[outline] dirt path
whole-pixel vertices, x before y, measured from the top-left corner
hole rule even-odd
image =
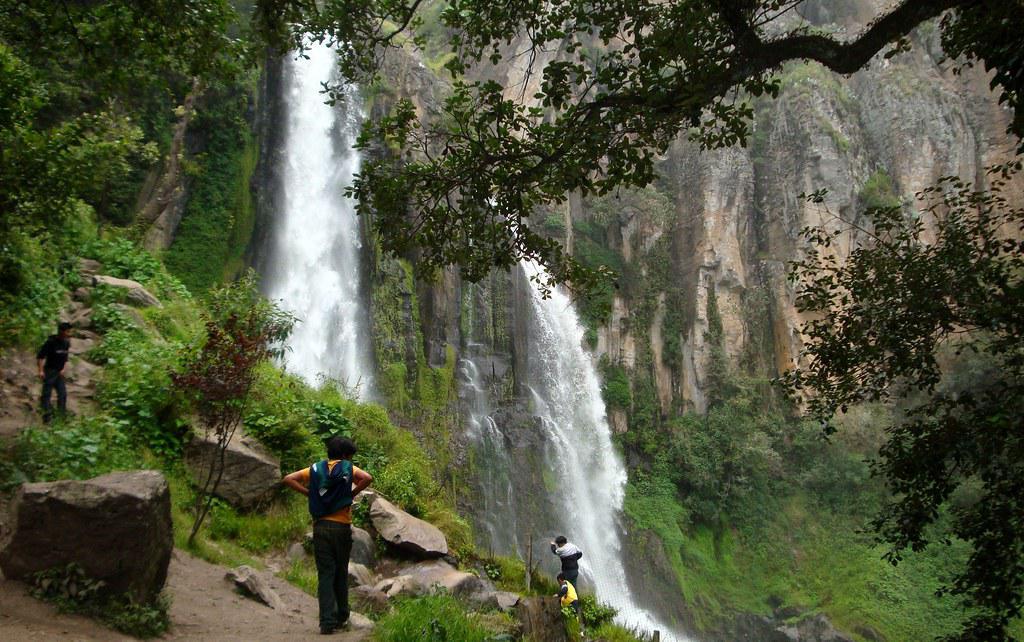
[[[247,641],[292,641],[318,634],[316,600],[278,577],[269,582],[287,606],[284,611],[277,611],[236,593],[224,577],[227,569],[207,563],[176,549],[170,565],[167,588],[172,600],[171,612],[172,628],[165,640]],[[52,606],[29,597],[22,583],[0,580],[0,640],[13,642],[47,640],[112,642],[132,639],[85,618],[58,614]],[[357,642],[369,638],[365,631],[353,631],[322,638],[339,642]]]

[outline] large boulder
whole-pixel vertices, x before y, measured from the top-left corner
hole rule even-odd
[[[245,509],[251,508],[280,485],[281,477],[279,461],[254,440],[236,434],[229,444],[225,453],[223,474],[214,494],[235,507]],[[212,433],[195,436],[185,449],[184,462],[194,479],[201,485],[205,480],[212,462],[216,461],[218,450],[216,437]]]
[[[134,280],[124,279],[103,275],[95,275],[92,277],[94,286],[105,286],[119,289],[124,291],[125,300],[131,304],[140,307],[161,307],[161,302],[141,284]]]
[[[108,592],[126,594],[137,601],[148,601],[160,593],[166,579],[173,546],[170,497],[166,480],[159,471],[133,471],[113,473],[85,481],[65,481],[25,484],[19,489],[11,507],[11,529],[0,546],[0,567],[9,579],[24,579],[36,572],[73,563],[81,566],[89,577],[105,582]]]
[[[568,642],[568,637],[558,598],[554,597],[524,597],[517,602],[515,609],[516,616],[520,623],[522,637],[537,642]]]
[[[350,557],[350,561],[363,565],[369,568],[373,568],[376,563],[375,545],[372,536],[365,530],[353,525],[352,530],[353,542]]]
[[[417,556],[427,558],[444,556],[449,552],[445,535],[436,527],[401,510],[382,497],[378,495],[373,497],[370,510],[370,518],[374,527],[384,540],[399,549]]]
[[[413,565],[407,568],[399,575],[383,580],[374,587],[390,597],[405,595],[422,595],[442,590],[457,597],[467,598],[484,590],[485,586],[481,580],[473,574],[461,571],[444,561],[436,560]]]

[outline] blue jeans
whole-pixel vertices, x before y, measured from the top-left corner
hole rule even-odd
[[[63,416],[66,412],[66,403],[67,395],[65,381],[59,370],[45,369],[44,373],[41,397],[41,404],[44,422],[49,423],[53,417],[53,409],[51,403],[52,392],[56,389],[57,397],[57,406],[58,412]]]
[[[315,522],[313,532],[313,549],[318,578],[319,623],[321,629],[332,629],[346,623],[350,614],[348,602],[348,566],[352,545],[352,531],[350,525],[320,519]]]

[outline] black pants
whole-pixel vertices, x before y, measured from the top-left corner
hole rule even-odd
[[[65,381],[59,370],[45,369],[44,373],[41,397],[41,404],[44,422],[51,422],[53,415],[53,409],[51,405],[51,396],[53,391],[56,390],[57,396],[57,407],[60,414],[62,415],[66,413],[66,405],[67,395]]]
[[[320,519],[314,524],[313,535],[313,547],[318,579],[319,622],[321,629],[331,629],[343,624],[348,620],[350,613],[348,603],[348,566],[352,545],[352,533],[350,525]]]
[[[577,592],[579,591],[578,578],[579,571],[577,567],[577,569],[564,569],[560,572],[565,578],[569,582],[576,588]]]

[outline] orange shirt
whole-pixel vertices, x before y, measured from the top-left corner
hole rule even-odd
[[[347,524],[352,524],[351,505],[349,505],[336,512],[319,519],[340,523]],[[311,472],[309,467],[299,471],[301,483],[308,488],[310,481]],[[330,460],[328,462],[329,472],[341,460]],[[353,465],[353,477],[355,477],[355,472],[361,470]]]

